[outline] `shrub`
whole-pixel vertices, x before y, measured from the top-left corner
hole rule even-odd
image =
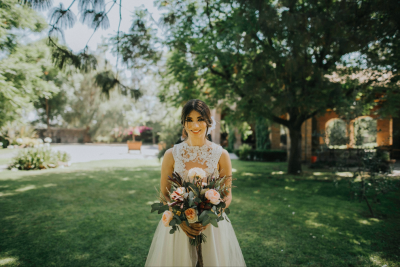
[[[70,160],[70,155],[65,152],[58,151],[58,152],[54,151],[49,148],[45,147],[41,147],[37,148],[29,148],[19,151],[18,155],[13,159],[11,164],[9,165],[9,169],[16,168],[20,170],[34,170],[51,168],[55,168],[59,166],[61,162],[66,162]]]
[[[244,145],[240,146],[236,154],[239,158],[241,160],[248,160],[249,158],[250,152],[252,151],[252,147],[251,146],[247,144],[242,144]]]
[[[281,162],[287,161],[287,152],[284,150],[262,150],[260,149],[252,150],[251,146],[244,144],[239,149],[235,151],[235,153],[239,158],[240,160],[261,161],[272,162],[279,161],[283,161]]]
[[[177,124],[166,125],[161,129],[163,130],[159,133],[160,139],[159,137],[160,141],[164,143],[163,149],[159,151],[158,158],[159,159],[161,159],[164,155],[166,151],[170,148],[174,146],[180,138],[182,133],[181,130],[182,129],[180,123],[175,123]]]

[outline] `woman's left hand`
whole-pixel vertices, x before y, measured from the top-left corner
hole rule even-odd
[[[203,232],[209,227],[210,223],[205,226],[202,226],[202,232]]]

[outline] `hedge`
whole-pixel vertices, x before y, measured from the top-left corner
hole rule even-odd
[[[273,162],[280,161],[284,162],[287,161],[287,151],[285,150],[241,150],[237,149],[239,150],[235,150],[235,154],[239,157],[240,160],[257,161]]]

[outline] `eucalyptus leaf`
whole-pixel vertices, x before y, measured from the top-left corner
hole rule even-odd
[[[219,217],[215,214],[211,212],[210,211],[207,215],[211,218],[214,219],[218,218]]]
[[[177,222],[175,218],[174,218],[170,221],[169,225],[171,226],[175,226]]]
[[[230,214],[230,212],[229,208],[226,208],[225,210],[225,214],[228,215]]]
[[[181,219],[176,215],[174,215],[174,219],[176,220],[178,225],[182,223]]]
[[[218,224],[216,220],[215,219],[211,219],[210,222],[213,226],[218,228]]]
[[[211,218],[207,216],[203,222],[202,223],[203,227],[204,226],[208,225],[211,221]]]
[[[167,210],[169,210],[169,206],[167,205],[165,205],[161,207],[158,209],[158,214],[162,213]]]
[[[203,211],[199,217],[199,221],[203,221],[204,217],[208,214],[206,213],[210,213],[207,211]]]
[[[202,202],[200,198],[196,197],[194,200],[194,202],[199,203],[201,203]]]

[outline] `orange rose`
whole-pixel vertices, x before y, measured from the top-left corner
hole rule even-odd
[[[163,224],[167,227],[169,227],[169,224],[173,218],[174,215],[173,214],[171,211],[166,211],[163,213],[162,220]]]
[[[185,214],[187,219],[189,223],[194,223],[198,220],[197,211],[195,209],[191,208],[190,208],[186,210],[185,209]]]
[[[216,190],[212,189],[208,190],[205,194],[205,197],[209,200],[211,201],[209,202],[215,205],[218,205],[220,202],[220,195]]]

